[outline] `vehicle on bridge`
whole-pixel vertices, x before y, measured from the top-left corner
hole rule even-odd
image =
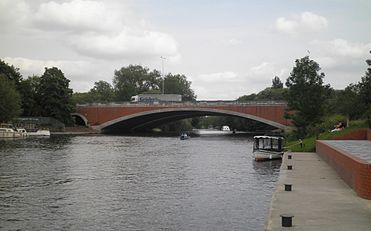
[[[283,137],[271,136],[254,136],[253,153],[255,161],[261,161],[277,159],[282,159],[283,153],[284,155],[283,141]]]
[[[177,94],[140,94],[131,97],[131,102],[134,103],[142,103],[140,102],[147,103],[166,102],[181,102],[182,100],[182,96]]]

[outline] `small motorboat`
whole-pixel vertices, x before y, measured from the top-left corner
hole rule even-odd
[[[253,153],[255,161],[261,161],[278,159],[282,159],[283,153],[284,155],[283,142],[283,137],[271,136],[254,136]]]
[[[188,133],[182,133],[180,136],[180,140],[185,140],[190,138],[191,137],[186,134]]]

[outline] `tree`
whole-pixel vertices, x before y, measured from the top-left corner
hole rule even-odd
[[[37,93],[36,91],[38,86],[40,82],[40,77],[36,76],[32,76],[25,80],[20,81],[18,89],[21,96],[22,102],[22,107],[23,111],[22,115],[25,116],[36,116],[40,114],[41,109],[37,103],[36,101]]]
[[[272,88],[275,89],[279,89],[283,88],[283,84],[278,76],[275,76],[272,81]]]
[[[22,75],[20,73],[18,68],[15,68],[12,64],[11,66],[6,63],[0,59],[0,74],[1,74],[9,79],[9,80],[14,81],[16,87],[18,87],[18,85],[22,79]]]
[[[172,75],[170,72],[165,78],[165,91],[163,91],[167,94],[178,94],[182,95],[182,100],[185,101],[194,101],[196,100],[196,96],[191,88],[191,82],[187,80],[186,76],[184,75],[179,75],[181,74]]]
[[[153,89],[159,89],[160,77],[161,77],[160,73],[156,70],[149,72],[149,69],[140,65],[130,65],[127,67],[123,67],[119,70],[115,70],[114,75],[113,83],[116,94],[118,100],[125,101],[129,101],[133,95],[135,95],[149,91]]]
[[[94,87],[89,91],[90,95],[91,98],[92,96],[93,102],[105,103],[114,101],[114,90],[112,86],[107,82],[102,80],[99,81],[94,83]]]
[[[47,116],[52,117],[66,124],[72,124],[72,118],[70,114],[73,110],[74,106],[72,102],[72,89],[69,88],[69,80],[64,76],[63,72],[56,67],[46,68],[44,74],[40,78],[40,82],[37,88],[37,102],[42,110],[41,113],[42,116]]]
[[[19,115],[20,115],[21,111],[21,101],[20,96],[16,89],[15,84],[13,81],[9,80],[7,76],[0,74],[0,122],[8,122]]]
[[[319,64],[309,58],[309,55],[295,61],[296,64],[286,82],[286,86],[288,87],[288,92],[285,94],[288,105],[288,109],[294,113],[288,113],[287,117],[292,120],[294,124],[298,129],[299,136],[302,137],[306,135],[308,126],[319,122],[324,112],[324,103],[329,91],[329,85],[323,85],[323,79],[325,75],[324,73],[317,73],[321,70]]]
[[[361,101],[364,106],[367,119],[368,120],[369,128],[371,128],[371,59],[369,59],[365,61],[367,63],[369,67],[368,67],[364,77],[362,77],[361,81],[359,84]]]

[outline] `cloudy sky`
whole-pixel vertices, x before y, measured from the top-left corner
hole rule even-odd
[[[285,82],[293,67],[295,59],[308,55],[320,64],[322,71],[326,74],[325,82],[337,89],[343,88],[350,83],[358,82],[366,70],[365,60],[371,57],[371,0],[365,0],[242,0],[53,0],[0,0],[0,59],[19,68],[24,77],[43,74],[45,67],[58,66],[71,81],[70,85],[75,91],[82,92],[91,89],[95,81],[102,80],[112,82],[114,70],[132,64],[139,64],[154,69],[161,70],[161,56],[166,57],[164,65],[165,72],[184,74],[192,81],[192,86],[199,99],[235,99],[242,95],[256,93],[271,85],[272,78],[277,75]]]

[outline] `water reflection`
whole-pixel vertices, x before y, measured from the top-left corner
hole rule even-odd
[[[107,136],[73,137],[61,136],[48,139],[28,139],[8,142],[0,147],[0,228],[7,230],[13,229],[36,230],[201,230],[262,230],[270,199],[278,174],[280,161],[256,163],[252,160],[252,144],[249,139],[239,137],[223,138],[214,137],[202,138],[193,138],[184,142],[176,138],[163,137]]]

